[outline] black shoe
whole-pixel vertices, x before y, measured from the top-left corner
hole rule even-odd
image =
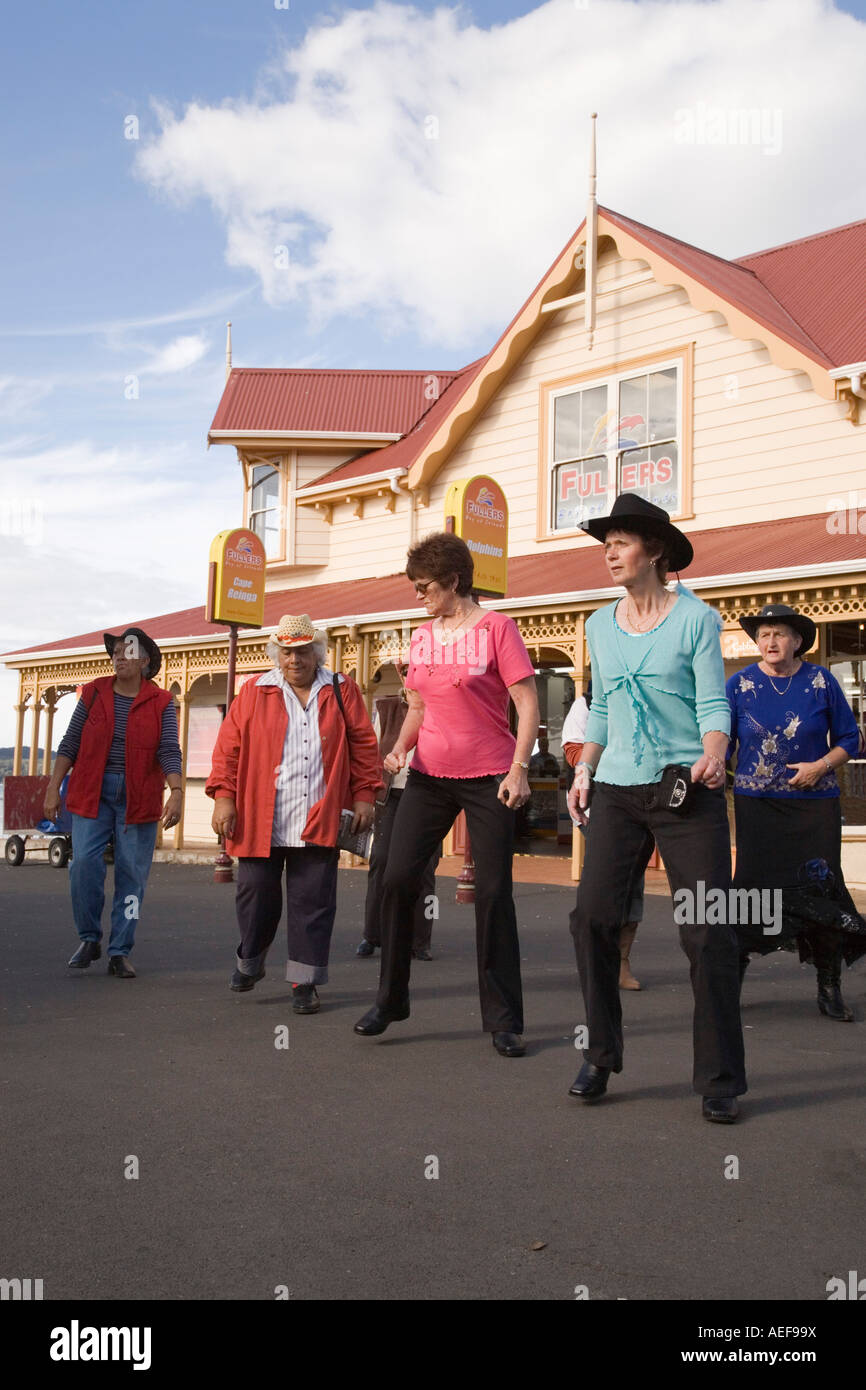
[[[360,942],[360,943],[356,949],[355,954],[360,957],[368,957],[373,955],[376,949],[374,945],[365,939]]]
[[[423,961],[432,961],[433,957],[429,950],[424,948],[412,951],[412,959]]]
[[[233,972],[230,982],[230,990],[237,992],[245,992],[251,990],[257,982],[264,978],[265,974],[263,967],[258,974],[252,975],[245,974],[238,969]]]
[[[703,1118],[711,1122],[730,1124],[735,1122],[739,1114],[739,1107],[736,1097],[702,1097],[702,1112]]]
[[[406,1020],[409,1016],[409,1007],[407,1002],[405,1009],[394,1012],[384,1010],[376,1006],[369,1010],[354,1026],[354,1031],[365,1036],[373,1036],[383,1033],[392,1022]]]
[[[80,946],[68,962],[68,966],[74,968],[87,968],[95,960],[101,958],[101,945],[97,942],[85,940]]]
[[[819,1010],[821,1014],[833,1020],[851,1022],[854,1018],[853,1011],[846,1005],[841,994],[841,975],[819,969],[818,974],[818,986],[817,1001]]]
[[[575,1081],[569,1090],[569,1094],[587,1101],[597,1099],[605,1094],[610,1073],[610,1068],[601,1067],[585,1061]]]
[[[312,1014],[318,1012],[320,1008],[320,1001],[315,986],[311,984],[293,984],[292,1007],[294,1012],[298,1014]]]
[[[508,1057],[520,1057],[525,1055],[526,1049],[521,1036],[517,1033],[506,1031],[497,1031],[492,1034],[493,1046],[499,1054]]]
[[[126,957],[121,955],[118,955],[109,957],[108,970],[107,974],[126,979],[136,977],[136,973]]]

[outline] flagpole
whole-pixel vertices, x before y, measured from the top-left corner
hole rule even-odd
[[[586,219],[585,286],[585,323],[588,350],[592,350],[596,323],[596,273],[597,251],[597,213],[596,125],[597,113],[592,113],[589,174],[589,193]]]

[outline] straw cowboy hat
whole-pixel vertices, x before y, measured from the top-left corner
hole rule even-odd
[[[624,493],[616,497],[610,516],[589,519],[580,527],[599,541],[603,541],[608,531],[615,529],[659,539],[663,544],[669,559],[671,571],[685,570],[692,563],[694,552],[691,544],[683,533],[670,523],[669,514],[663,509],[633,493]]]
[[[283,648],[290,649],[301,647],[316,642],[323,642],[327,639],[325,633],[321,630],[314,628],[308,614],[300,615],[282,615],[272,635],[272,640]]]

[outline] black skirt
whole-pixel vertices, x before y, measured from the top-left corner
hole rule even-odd
[[[777,949],[798,950],[801,961],[813,963],[816,940],[823,948],[841,946],[843,958],[849,965],[866,952],[866,921],[859,915],[844,882],[841,866],[841,806],[839,798],[754,797],[734,795],[737,852],[734,888],[782,890],[782,930],[769,936],[760,925],[742,924],[736,927],[742,951],[766,954]]]

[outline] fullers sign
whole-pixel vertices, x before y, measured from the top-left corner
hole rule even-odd
[[[474,586],[480,593],[500,597],[506,593],[507,580],[508,507],[502,488],[491,478],[483,475],[450,484],[445,503],[445,528],[463,539],[472,553],[474,564]]]
[[[261,628],[264,616],[265,550],[260,538],[248,529],[236,529],[221,532],[212,541],[209,556],[209,578],[206,617],[208,622],[234,624],[247,628]]]

